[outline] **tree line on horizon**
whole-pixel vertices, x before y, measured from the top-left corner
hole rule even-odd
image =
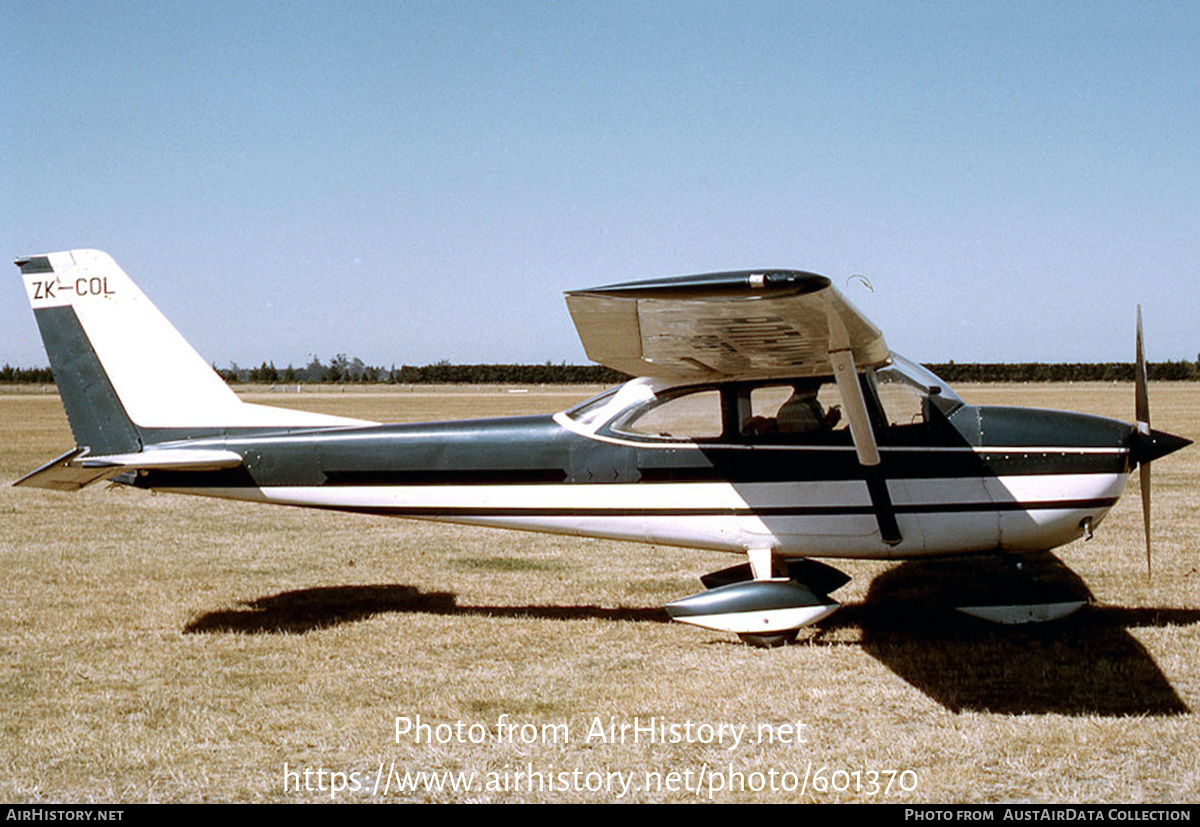
[[[923,365],[949,383],[965,382],[1133,382],[1135,378],[1135,363],[960,363],[930,363]],[[1200,357],[1196,362],[1174,361],[1147,363],[1148,378],[1153,381],[1200,381]]]
[[[265,362],[256,368],[241,368],[235,362],[225,369],[213,367],[228,383],[279,384],[604,384],[614,384],[626,381],[629,377],[612,369],[597,365],[542,364],[538,365],[500,364],[456,365],[444,360],[431,365],[417,366],[384,367],[367,365],[360,358],[337,354],[327,365],[314,357],[306,367],[297,368],[292,365],[279,369],[271,362]]]
[[[230,384],[590,384],[613,385],[630,379],[627,375],[601,365],[535,364],[451,364],[447,360],[424,366],[379,367],[367,365],[359,358],[338,354],[327,365],[314,357],[307,366],[278,368],[271,362],[263,362],[258,368],[243,368],[234,363],[227,368],[213,368]],[[1130,363],[963,363],[925,363],[927,368],[949,383],[976,382],[1134,382],[1134,365]],[[1200,381],[1200,361],[1171,361],[1148,364],[1149,378],[1154,381]],[[0,369],[0,383],[50,384],[55,381],[49,367],[18,368],[6,363]]]

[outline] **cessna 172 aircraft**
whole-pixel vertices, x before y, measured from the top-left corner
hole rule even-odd
[[[391,425],[242,403],[107,254],[89,249],[19,258],[20,267],[77,446],[15,484],[71,491],[102,480],[160,491],[709,549],[745,555],[748,562],[702,577],[706,590],[666,607],[675,620],[740,635],[753,645],[779,645],[840,607],[828,594],[849,580],[842,572],[807,558],[899,559],[950,554],[1045,551],[1091,534],[1119,498],[1132,469],[1140,467],[1147,533],[1149,537],[1148,464],[1190,441],[1150,429],[1139,311],[1136,425],[1074,413],[968,405],[934,375],[888,350],[883,336],[824,276],[789,270],[748,271],[634,282],[567,293],[567,305],[590,358],[637,378],[554,416]],[[1052,619],[1080,607],[1081,601],[1033,602],[963,609],[1002,622]]]

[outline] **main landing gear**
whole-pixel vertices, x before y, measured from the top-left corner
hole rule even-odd
[[[804,559],[784,561],[772,560],[768,549],[762,553],[750,552],[750,562],[706,575],[700,579],[708,590],[667,604],[668,614],[675,620],[704,628],[735,633],[748,645],[769,648],[785,645],[795,639],[800,629],[830,615],[842,605],[827,595],[851,580],[845,573],[824,564]],[[786,576],[775,576],[774,563],[786,570]]]
[[[747,645],[763,648],[781,647],[796,639],[799,629],[822,620],[842,606],[827,595],[849,582],[849,576],[830,566],[809,559],[777,560],[750,552],[751,562],[711,573],[701,578],[706,590],[666,605],[672,619],[704,628],[737,634]],[[1051,553],[971,555],[959,558],[910,561],[875,581],[879,585],[902,572],[920,581],[927,596],[921,600],[920,611],[945,611],[953,610],[993,623],[1014,624],[1051,622],[1071,615],[1090,602],[1090,594],[1083,582]]]

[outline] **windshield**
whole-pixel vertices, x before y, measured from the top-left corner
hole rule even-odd
[[[893,353],[893,362],[887,367],[867,372],[866,377],[876,396],[886,424],[894,428],[906,428],[912,426],[923,426],[931,422],[932,411],[936,408],[944,415],[949,415],[965,403],[934,374],[921,366]]]
[[[577,405],[565,411],[566,416],[584,425],[595,424],[598,420],[598,415],[602,412],[618,391],[618,388],[612,388]]]
[[[875,372],[881,381],[902,382],[915,387],[925,395],[939,396],[956,404],[964,404],[963,400],[938,376],[924,367],[898,354],[892,353],[892,364]]]

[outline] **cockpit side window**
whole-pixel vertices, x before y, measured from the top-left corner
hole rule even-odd
[[[781,444],[849,444],[851,440],[848,422],[843,416],[839,389],[832,380],[806,379],[788,379],[669,390],[617,414],[606,427],[614,434],[643,438],[679,441]],[[585,417],[592,412],[582,406],[571,415]]]
[[[839,385],[832,377],[772,378],[679,386],[639,378],[566,411],[565,416],[600,435],[632,438],[640,442],[661,441],[776,446],[850,446],[853,440]],[[868,412],[877,439],[882,445],[957,444],[962,438],[946,419],[965,403],[935,375],[895,354],[887,367],[868,370],[859,377]]]
[[[880,371],[875,374],[875,389],[886,424],[890,427],[900,427],[926,424],[927,419],[926,407],[927,393],[922,389],[905,380],[903,376],[893,371]]]
[[[781,384],[762,385],[748,388],[739,396],[740,434],[753,441],[780,441],[793,442],[824,441],[838,431],[844,431],[847,425],[842,416],[840,398],[836,385],[831,382],[822,383],[818,380],[796,380]]]

